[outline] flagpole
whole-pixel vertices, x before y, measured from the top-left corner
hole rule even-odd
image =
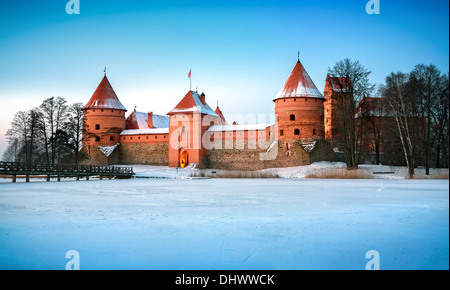
[[[191,72],[191,68],[190,71],[190,78],[189,76],[190,82],[190,91],[192,91],[192,81]]]

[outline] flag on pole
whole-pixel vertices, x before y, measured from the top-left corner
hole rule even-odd
[[[191,90],[192,85],[191,72],[191,68],[188,74],[188,78],[190,79],[190,92],[192,89]]]

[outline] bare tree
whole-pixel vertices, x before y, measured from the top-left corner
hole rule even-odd
[[[336,89],[339,93],[335,95],[336,101],[333,109],[336,110],[340,128],[336,128],[339,132],[339,136],[341,137],[347,166],[348,169],[357,168],[358,146],[358,134],[356,124],[356,120],[355,111],[358,104],[364,96],[370,96],[375,86],[369,82],[369,75],[372,73],[357,61],[353,61],[347,58],[336,63],[333,68],[329,68],[328,72],[330,76],[329,81],[333,83],[329,84]]]
[[[433,121],[432,110],[439,97],[441,89],[440,85],[441,79],[441,72],[433,65],[427,66],[419,63],[411,73],[411,77],[414,78],[417,83],[415,87],[415,93],[419,94],[421,98],[419,100],[420,108],[422,117],[426,119],[426,125],[425,132],[422,137],[423,138],[424,156],[426,174],[429,175],[430,171],[431,151],[432,139],[435,137],[432,131]]]
[[[11,128],[6,131],[6,136],[9,141],[9,143],[13,142],[17,142],[18,149],[18,153],[19,153],[16,157],[17,161],[29,162],[29,116],[28,112],[24,111],[18,111],[15,115],[11,123]]]
[[[76,164],[78,164],[79,158],[78,153],[81,147],[82,140],[83,126],[83,103],[75,103],[70,105],[68,110],[70,114],[68,121],[66,126],[68,130],[69,140],[69,145],[73,153],[74,158]]]
[[[440,78],[439,86],[439,90],[436,101],[434,102],[431,110],[432,124],[432,128],[431,132],[435,135],[434,142],[431,143],[435,145],[434,155],[435,159],[434,158],[436,168],[449,166],[448,161],[448,142],[449,134],[448,136],[449,128],[449,77],[447,73]]]
[[[405,158],[409,176],[412,177],[414,174],[414,168],[415,168],[419,150],[419,141],[418,134],[423,128],[419,99],[420,99],[420,95],[416,89],[417,85],[417,80],[414,75],[399,72],[397,73],[391,73],[386,79],[386,84],[380,90],[381,93],[386,99],[390,113],[394,117],[398,135],[401,142],[403,154]]]
[[[19,143],[19,139],[17,138],[9,138],[8,141],[8,146],[2,156],[2,160],[11,162],[15,162],[18,161]]]
[[[59,135],[63,133],[62,129],[63,125],[67,120],[68,116],[67,111],[68,108],[65,99],[61,97],[52,97],[43,101],[40,107],[42,114],[42,125],[44,126],[43,130],[45,133],[46,143],[50,146],[46,150],[47,154],[47,158],[52,165],[56,164],[61,157],[61,150],[60,146],[61,144]],[[48,155],[50,150],[50,156]]]

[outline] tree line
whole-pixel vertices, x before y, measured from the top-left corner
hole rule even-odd
[[[78,164],[78,153],[81,147],[83,124],[83,107],[82,103],[67,104],[67,101],[61,97],[52,97],[43,101],[41,105],[28,111],[18,111],[12,120],[10,129],[5,133],[8,141],[8,146],[3,155],[3,160],[7,161],[29,163],[43,163],[52,165],[59,164]]]
[[[379,150],[381,140],[380,131],[392,131],[398,144],[402,163],[408,167],[409,175],[413,176],[415,167],[423,166],[428,176],[431,168],[449,167],[449,75],[443,73],[434,65],[419,64],[409,73],[393,72],[386,77],[385,81],[376,91],[375,84],[370,83],[369,78],[371,72],[358,61],[345,59],[336,63],[328,72],[332,76],[338,79],[339,92],[336,96],[337,101],[333,106],[337,113],[339,121],[336,129],[338,138],[332,143],[338,144],[345,154],[345,158],[348,169],[358,168],[359,159],[366,136],[363,131],[367,124],[363,123],[362,119],[372,117],[372,135],[375,140],[375,148]],[[357,109],[364,99],[373,95],[382,99],[377,108],[372,108],[363,114],[357,114]],[[383,122],[374,123],[375,117],[383,118]],[[388,146],[395,147],[396,145],[391,142]],[[388,150],[393,148],[384,148]]]

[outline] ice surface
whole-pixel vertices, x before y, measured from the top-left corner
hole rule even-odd
[[[19,183],[0,184],[0,269],[64,269],[67,261],[64,254],[71,249],[80,252],[80,269],[364,269],[368,260],[364,257],[368,250],[377,250],[380,254],[380,269],[449,269],[449,180],[403,180],[381,179],[365,180],[255,179],[205,179],[201,180],[138,178],[129,180],[75,181]],[[161,177],[188,176],[192,169],[186,170],[142,166],[135,169],[139,177],[155,175],[159,168]],[[286,175],[301,175],[299,167],[296,173],[285,168]]]

